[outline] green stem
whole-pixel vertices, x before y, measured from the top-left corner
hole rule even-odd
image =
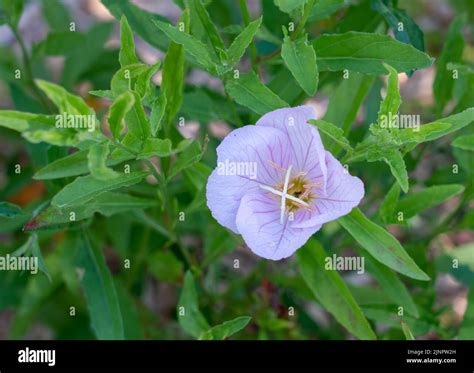
[[[240,118],[237,113],[235,105],[228,93],[226,89],[225,92],[226,100],[231,110],[231,112],[233,116],[236,123],[239,127],[242,126],[242,122]]]
[[[304,12],[302,18],[297,27],[297,28],[293,34],[292,33],[291,39],[294,40],[298,38],[305,27],[310,14],[311,14],[312,8],[313,10],[315,0],[309,0],[304,9]]]
[[[250,52],[252,67],[255,72],[258,73],[257,52],[256,46],[254,41],[252,39],[252,41],[249,48]],[[250,22],[250,16],[246,2],[246,0],[241,0],[239,1],[245,28]]]

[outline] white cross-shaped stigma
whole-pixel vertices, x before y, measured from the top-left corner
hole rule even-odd
[[[283,224],[286,204],[286,199],[294,201],[304,206],[308,207],[309,205],[305,202],[298,198],[291,195],[287,193],[290,177],[292,166],[290,165],[286,171],[284,183],[283,187],[283,191],[277,190],[269,186],[260,184],[260,188],[261,188],[281,197],[280,218],[280,224]]]

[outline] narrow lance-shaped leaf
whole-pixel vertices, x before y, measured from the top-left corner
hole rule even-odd
[[[374,81],[375,77],[353,72],[351,72],[347,79],[343,79],[331,96],[328,108],[324,117],[324,120],[334,124],[343,129],[346,136],[349,133],[350,127],[355,121],[358,112]]]
[[[391,5],[387,5],[381,0],[373,0],[371,3],[372,8],[384,17],[384,18],[394,33],[395,38],[401,42],[413,45],[416,48],[421,51],[425,51],[424,44],[424,35],[422,31],[412,18],[403,10],[395,8]]]
[[[452,63],[461,62],[464,46],[464,39],[461,30],[466,21],[466,17],[465,14],[461,14],[454,19],[449,28],[443,48],[440,56],[436,63],[436,73],[433,85],[433,92],[435,99],[438,115],[442,112],[445,106],[452,96],[454,83],[453,74],[447,67],[448,63]]]
[[[316,92],[319,76],[316,61],[316,53],[312,45],[307,40],[307,35],[293,41],[288,35],[284,28],[285,36],[282,48],[281,55],[286,65],[298,83],[308,96],[313,96]]]
[[[133,36],[133,33],[128,23],[126,16],[122,15],[120,22],[120,34],[121,46],[119,54],[119,60],[122,67],[132,64],[139,63],[138,59],[135,53],[135,48]]]
[[[395,237],[394,237],[386,230],[369,220],[360,210],[356,208],[349,214],[337,220],[355,239],[358,243],[372,255],[375,259],[398,272],[415,279],[427,281],[429,278],[417,265],[404,249]]]
[[[148,172],[135,172],[128,174],[124,174],[117,178],[109,180],[98,180],[90,176],[78,177],[71,183],[67,185],[59,192],[54,196],[51,202],[54,206],[61,208],[65,208],[87,202],[99,194],[108,191],[135,184],[139,182],[148,175]]]
[[[192,17],[196,17],[198,22],[200,22],[205,33],[209,41],[209,43],[215,55],[214,61],[220,61],[220,56],[218,50],[224,51],[225,49],[224,43],[216,27],[212,21],[210,16],[208,12],[200,0],[190,0],[191,5],[190,9],[191,21],[192,23],[197,21]]]
[[[380,207],[379,212],[379,216],[382,221],[386,224],[394,220],[395,215],[400,193],[400,185],[396,181],[390,189],[386,195]]]
[[[391,144],[383,144],[385,143],[377,144],[377,143],[367,151],[367,160],[370,162],[382,160],[389,165],[392,174],[395,178],[405,193],[409,190],[409,182],[408,175],[402,153],[397,149],[399,148]]]
[[[402,306],[406,311],[416,317],[420,316],[419,315],[417,308],[409,292],[403,283],[393,271],[381,263],[376,260],[369,254],[365,256],[365,258],[368,270],[375,278],[382,288],[387,296],[392,300],[392,302],[398,306]]]
[[[76,260],[80,282],[85,294],[86,299],[92,326],[97,338],[101,340],[120,340],[124,339],[123,322],[119,302],[113,280],[104,258],[98,247],[92,245],[86,234],[82,239],[82,243],[79,248]]]
[[[45,93],[52,102],[58,107],[60,114],[65,113],[72,115],[93,115],[95,119],[95,114],[93,110],[89,107],[81,97],[74,95],[70,93],[62,87],[56,84],[42,80],[35,80],[41,90]]]
[[[414,216],[423,210],[437,205],[452,197],[461,193],[464,191],[464,186],[457,184],[452,184],[450,185],[437,185],[412,193],[410,193],[400,200],[396,208],[397,212],[402,212],[405,219]]]
[[[401,322],[402,330],[405,336],[406,340],[415,340],[415,338],[412,333],[409,326],[408,325],[405,321],[401,320]]]
[[[306,245],[297,251],[297,259],[300,269],[303,278],[321,305],[333,315],[339,323],[343,325],[348,331],[360,339],[367,339],[371,340],[376,339],[375,335],[369,324],[345,283],[336,271],[329,271],[325,269],[325,265],[327,254],[318,242],[314,240],[310,240]]]
[[[33,178],[39,180],[46,180],[62,178],[85,174],[89,171],[88,160],[89,149],[85,149],[71,154],[65,157],[52,162],[47,165],[34,174]],[[115,159],[109,159],[105,162],[107,166],[113,166],[127,160],[133,159],[135,157],[130,154],[126,154],[124,157]]]
[[[288,107],[288,104],[284,101],[261,82],[258,77],[254,72],[249,72],[247,73],[239,74],[239,76],[234,78],[230,78],[225,82],[225,86],[227,93],[240,104],[249,108],[256,113],[262,115],[273,110],[284,107]]]
[[[245,28],[234,40],[227,51],[227,55],[228,59],[227,64],[231,67],[235,66],[238,63],[245,52],[246,48],[249,46],[260,27],[262,21],[262,17],[249,23]]]
[[[134,4],[128,0],[100,0],[107,8],[110,12],[117,20],[121,19],[122,15],[125,15],[133,30],[144,40],[151,45],[161,50],[166,50],[168,45],[168,41],[164,34],[155,27],[152,22],[157,20],[165,22],[169,22],[166,18],[158,14],[149,12]]]
[[[162,157],[166,157],[172,155],[172,148],[171,150],[172,144],[169,139],[162,139],[150,138],[145,141],[141,152],[136,159],[149,158],[153,156]]]
[[[167,99],[165,95],[161,94],[158,99],[156,99],[152,102],[151,109],[150,120],[152,137],[153,136],[155,137],[163,125],[163,120],[165,116],[167,104]]]
[[[156,206],[157,202],[156,200],[135,197],[124,193],[104,192],[86,202],[64,208],[59,208],[51,206],[25,224],[24,230],[29,231],[46,228],[63,224],[73,223],[90,218],[97,212],[107,217],[124,212],[128,211],[145,209]],[[74,220],[71,222],[71,216],[74,216]]]
[[[252,318],[247,316],[242,316],[213,327],[207,331],[202,334],[199,339],[206,340],[222,340],[226,339],[236,333],[245,328]]]
[[[432,141],[451,133],[459,130],[474,122],[474,107],[462,111],[463,112],[439,119],[435,122],[431,122],[420,127],[422,132],[428,125],[428,128],[438,123],[450,124],[450,127],[444,126],[444,128],[436,131],[433,131],[426,135],[423,141]]]
[[[129,91],[134,97],[134,103],[131,109],[125,114],[125,118],[128,128],[128,132],[140,139],[143,140],[147,139],[151,133],[151,126],[138,93],[134,91]]]
[[[109,169],[106,165],[107,158],[109,154],[109,145],[108,141],[103,143],[97,144],[92,145],[89,149],[88,158],[88,164],[91,175],[95,178],[99,180],[105,180],[117,178],[119,174],[110,168]]]
[[[341,34],[326,34],[318,37],[312,41],[318,57],[318,65],[319,71],[339,71],[347,69],[367,74],[386,74],[386,70],[383,65],[383,62],[388,63],[399,72],[404,72],[431,66],[433,60],[426,54],[418,50],[412,46],[398,41],[386,35],[358,32],[351,32]]]
[[[465,150],[474,151],[474,135],[463,135],[465,136],[460,136],[455,139],[452,143],[452,146],[458,148]]]
[[[135,96],[131,92],[127,91],[118,96],[114,101],[110,107],[109,112],[109,124],[111,132],[114,138],[118,139],[123,126],[123,122],[126,114],[131,110],[135,103]]]
[[[206,45],[185,31],[166,23],[158,21],[155,21],[156,26],[162,31],[174,42],[183,46],[186,52],[193,56],[200,67],[207,70],[211,73],[215,71],[215,64]]]
[[[210,327],[204,316],[202,314],[199,309],[198,298],[194,282],[194,278],[191,272],[188,271],[185,276],[184,282],[178,304],[177,314],[178,320],[181,326],[187,333],[196,338],[199,338],[202,333],[208,331]]]
[[[170,45],[163,64],[163,76],[161,88],[162,90],[162,94],[165,98],[161,100],[162,105],[166,101],[165,105],[164,118],[165,134],[169,134],[170,130],[169,128],[172,121],[178,112],[182,104],[182,92],[184,84],[185,66],[185,57],[184,46],[173,41]],[[189,11],[184,11],[179,22],[184,26],[184,30],[178,32],[185,34],[189,29]],[[151,125],[154,126],[155,130],[157,125]],[[155,116],[156,114],[156,107],[155,109]]]
[[[383,64],[389,73],[387,83],[386,95],[380,106],[380,109],[378,115],[378,123],[381,127],[386,128],[392,129],[392,123],[391,119],[395,120],[401,103],[401,97],[399,92],[398,83],[398,74],[396,70],[388,64]]]
[[[348,152],[354,151],[346,137],[345,137],[342,129],[338,127],[331,123],[327,122],[323,120],[309,120],[308,123],[315,125],[322,133],[326,135],[335,142]]]

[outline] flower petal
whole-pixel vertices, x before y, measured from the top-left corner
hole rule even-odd
[[[274,260],[279,260],[290,256],[308,240],[322,226],[315,226],[303,229],[293,227],[291,222],[286,214],[284,222],[280,225],[280,211],[279,200],[262,191],[246,193],[241,202],[237,215],[237,227],[248,247],[256,254],[264,258]]]
[[[256,125],[276,128],[284,132],[287,136],[290,142],[293,152],[291,163],[295,172],[306,172],[309,179],[316,181],[322,178],[323,184],[323,189],[325,188],[327,171],[325,161],[325,151],[317,128],[307,123],[308,119],[315,119],[316,115],[312,107],[308,106],[298,106],[300,107],[278,109],[264,115],[257,121]]]
[[[317,197],[311,206],[316,210],[310,213],[305,211],[295,216],[294,226],[300,228],[307,228],[313,226],[318,226],[329,221],[334,220],[349,213],[353,208],[357,206],[364,195],[364,186],[362,181],[358,178],[350,175],[337,159],[330,153],[326,151],[326,163],[328,172],[326,193]]]
[[[273,186],[282,181],[285,173],[270,165],[270,161],[281,167],[286,168],[290,159],[291,153],[290,145],[284,133],[276,129],[249,125],[235,130],[228,135],[217,148],[218,160],[218,166],[209,177],[206,190],[207,204],[213,216],[219,223],[235,232],[239,233],[236,223],[236,217],[241,198],[247,193],[251,191],[259,190],[259,184],[263,184]],[[249,170],[253,172],[233,174],[230,168],[233,164],[235,172],[237,165],[241,165],[241,171]]]

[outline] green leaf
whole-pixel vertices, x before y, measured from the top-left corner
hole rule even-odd
[[[326,34],[318,37],[312,41],[318,57],[318,65],[319,71],[338,71],[346,69],[363,73],[379,75],[387,72],[383,65],[384,62],[392,66],[399,72],[404,72],[431,66],[433,60],[426,54],[418,50],[412,46],[398,41],[386,35],[357,32],[348,32],[343,34]]]
[[[202,29],[206,35],[208,43],[211,47],[209,49],[214,51],[215,56],[214,60],[220,61],[220,56],[218,50],[225,50],[224,43],[216,27],[212,21],[210,16],[206,9],[200,0],[189,0],[190,8],[191,24],[195,23],[196,21],[199,22]]]
[[[56,31],[64,31],[69,30],[71,19],[70,15],[67,9],[64,5],[60,0],[42,0],[42,13],[46,20],[50,28]]]
[[[65,31],[61,32],[56,32],[48,34],[46,39],[37,44],[34,48],[33,53],[33,58],[37,59],[44,55],[49,56],[58,56],[62,55],[69,56],[77,52],[77,50],[85,48],[86,44],[86,36],[78,32]]]
[[[51,281],[51,276],[47,269],[39,246],[38,237],[36,233],[32,233],[29,237],[27,241],[19,248],[12,253],[11,256],[17,256],[15,257],[26,256],[32,256],[37,258],[38,264],[38,269],[45,274],[50,283]]]
[[[466,14],[460,14],[451,22],[441,54],[436,63],[436,73],[433,85],[433,94],[435,99],[437,112],[440,114],[452,96],[453,92],[454,81],[452,71],[447,69],[447,64],[461,62],[464,46],[464,39],[461,30],[466,21]]]
[[[444,126],[444,128],[436,131],[431,132],[424,137],[426,138],[422,141],[432,141],[442,137],[446,135],[459,130],[474,122],[474,107],[471,108],[467,109],[460,113],[455,114],[421,126],[421,131],[425,130],[428,125],[428,129],[429,128],[437,123],[443,123],[452,125],[448,127]]]
[[[100,180],[105,180],[117,178],[120,174],[109,168],[106,165],[106,161],[109,154],[109,142],[97,144],[92,145],[89,149],[88,156],[88,166],[91,174],[95,179]]]
[[[164,22],[154,21],[154,22],[158,29],[165,33],[168,38],[175,43],[183,46],[186,52],[193,56],[197,64],[202,68],[212,73],[215,71],[215,65],[209,52],[209,48],[203,43],[191,35],[186,32],[186,30],[180,31],[178,28]]]
[[[209,325],[201,312],[199,311],[198,298],[194,281],[194,277],[190,271],[188,271],[185,276],[185,277],[178,304],[177,315],[179,323],[185,332],[198,339],[202,333],[210,329]]]
[[[349,132],[350,126],[354,123],[358,112],[374,81],[375,77],[353,72],[349,74],[348,79],[343,79],[332,95],[324,119],[326,121],[334,124],[343,129],[346,136]]]
[[[382,288],[385,294],[390,298],[392,302],[398,306],[402,306],[404,310],[416,317],[419,317],[419,313],[415,304],[409,292],[403,283],[395,273],[384,265],[377,261],[371,255],[366,255],[365,258],[368,270],[375,278]]]
[[[408,175],[402,153],[396,149],[388,148],[385,153],[385,154],[382,158],[389,166],[392,174],[395,178],[405,193],[408,191],[409,187]]]
[[[86,202],[64,208],[59,208],[51,206],[32,219],[25,225],[24,229],[28,231],[46,228],[81,221],[90,218],[96,213],[109,217],[116,214],[136,210],[141,210],[153,207],[157,205],[157,201],[155,200],[136,197],[124,193],[104,192]]]
[[[465,136],[460,136],[455,139],[452,143],[452,146],[465,150],[472,151],[474,151],[474,135],[463,135]]]
[[[119,54],[119,58],[120,64],[123,67],[131,64],[135,64],[139,62],[137,57],[135,53],[135,47],[134,42],[133,33],[128,23],[126,16],[122,15],[120,22],[120,34],[121,46]]]
[[[177,114],[182,104],[185,73],[185,60],[184,47],[178,43],[171,42],[165,58],[163,66],[162,83],[161,87],[163,99],[162,104],[165,102],[165,109],[164,116],[165,134],[169,135],[171,122]],[[178,32],[183,33],[187,32],[189,28],[189,11],[184,11],[180,20],[184,25],[185,29],[183,32],[179,31]]]
[[[201,149],[201,145],[197,141],[193,141],[189,143],[183,143],[185,147],[181,152],[176,162],[174,163],[168,176],[168,181],[182,171],[190,167],[201,160],[203,153],[204,153],[206,144]]]
[[[290,13],[294,10],[303,6],[308,1],[306,0],[274,0],[275,5],[283,12],[288,14]]]
[[[151,130],[152,136],[156,136],[158,132],[162,127],[162,123],[166,113],[167,101],[167,97],[163,94],[161,94],[158,99],[154,100],[151,105],[151,112],[150,116]],[[179,95],[181,97],[183,96]]]
[[[357,208],[349,214],[337,220],[354,238],[358,243],[372,255],[375,259],[396,271],[414,279],[426,281],[430,279],[417,265],[400,244],[397,239],[384,229],[371,221]]]
[[[6,111],[2,110],[0,113],[0,126],[19,132],[24,132],[40,128],[41,129],[46,129],[54,127],[56,121],[55,116],[51,115],[36,114],[23,112],[13,111]]]
[[[107,266],[104,258],[100,250],[96,246],[91,244],[86,233],[82,238],[82,242],[77,254],[76,263],[80,277],[80,282],[84,292],[86,300],[92,327],[98,340],[120,340],[124,339],[124,333],[122,316],[118,299],[112,276]]]
[[[233,98],[240,104],[247,107],[256,113],[261,115],[279,108],[288,107],[289,105],[262,83],[254,72],[242,73],[235,79],[230,78],[225,83],[225,88],[229,95]]]
[[[321,20],[327,18],[340,9],[350,4],[345,0],[314,0],[314,6],[308,18],[308,22],[313,22]]]
[[[139,63],[140,64],[128,65],[119,69],[114,75],[111,80],[110,84],[112,93],[115,98],[124,92],[136,90],[136,84],[139,76],[147,72],[149,68],[147,65]]]
[[[171,150],[172,145],[170,139],[162,139],[150,138],[145,141],[141,152],[136,159],[140,159],[149,158],[154,156],[161,157],[166,157],[172,154],[172,148]]]
[[[384,64],[384,66],[389,73],[387,84],[386,94],[384,99],[381,104],[378,114],[378,124],[383,128],[387,128],[392,129],[392,123],[388,123],[389,118],[395,119],[398,113],[399,108],[401,103],[401,97],[399,92],[398,83],[398,74],[396,70],[392,67],[390,65]]]
[[[393,221],[396,211],[396,206],[397,208],[400,192],[400,185],[396,181],[390,189],[386,195],[380,207],[379,212],[379,216],[383,223],[387,224]]]
[[[330,138],[348,152],[352,152],[353,150],[348,140],[344,136],[343,130],[331,123],[327,122],[323,120],[309,120],[308,123],[315,125],[319,130]]]
[[[368,150],[367,157],[367,161],[372,162],[382,160],[389,165],[392,174],[395,178],[405,193],[409,190],[409,184],[408,175],[402,153],[394,146],[389,144],[379,143],[381,144],[376,144]]]
[[[238,317],[234,319],[223,323],[213,327],[201,335],[199,339],[206,340],[223,340],[229,337],[245,328],[251,320],[251,317],[245,316],[241,316],[243,317]]]
[[[68,207],[84,203],[92,199],[99,194],[116,189],[132,185],[139,182],[148,175],[148,172],[136,172],[128,174],[124,174],[117,178],[109,180],[98,180],[91,176],[78,177],[71,183],[67,185],[53,197],[51,204],[59,208],[68,208]]]
[[[406,340],[415,340],[415,338],[412,333],[408,325],[405,321],[401,320],[401,322],[402,330],[405,336]]]
[[[128,340],[141,340],[145,339],[144,326],[140,319],[140,317],[135,300],[125,287],[119,280],[114,282],[117,294],[121,312],[123,323],[124,334],[124,338]]]
[[[71,154],[63,158],[58,159],[47,165],[34,174],[33,178],[37,180],[47,180],[81,175],[85,174],[89,171],[88,158],[89,149],[85,149]],[[133,159],[134,155],[126,155],[125,157],[116,159],[110,159],[106,161],[106,166],[113,166],[127,160]]]
[[[24,0],[0,0],[0,24],[7,23],[11,25],[12,27],[16,29],[20,20],[22,13],[24,4]]]
[[[110,12],[117,20],[121,19],[122,15],[125,15],[133,30],[144,40],[151,45],[161,50],[166,50],[168,43],[167,39],[163,33],[156,29],[157,28],[153,25],[153,21],[160,21],[169,22],[166,18],[158,14],[149,12],[135,5],[128,0],[100,0],[107,8]]]
[[[180,281],[183,277],[183,266],[182,262],[178,260],[174,254],[170,251],[162,251],[160,250],[151,255],[148,259],[148,269],[158,280],[166,282],[176,283]]]
[[[7,218],[16,216],[21,214],[22,213],[22,209],[18,206],[14,204],[7,202],[4,201],[0,202],[0,217],[7,217]]]
[[[227,51],[227,62],[230,67],[235,66],[240,60],[245,52],[245,51],[252,41],[259,29],[262,21],[262,17],[249,23],[245,28],[234,40]]]
[[[135,103],[135,97],[130,91],[126,91],[118,96],[114,101],[110,107],[109,112],[109,117],[108,119],[111,132],[114,138],[117,139],[119,138],[123,126],[122,123],[127,113],[134,107]]]
[[[417,192],[411,193],[402,198],[398,204],[397,208],[397,212],[403,212],[404,218],[409,218],[414,216],[420,212],[431,207],[438,205],[448,199],[463,192],[465,188],[461,185],[455,184],[449,185],[438,185],[427,188]]]
[[[422,31],[412,18],[403,10],[395,8],[391,4],[387,6],[382,0],[373,0],[370,7],[382,15],[392,30],[396,39],[404,43],[410,44],[421,51],[425,51],[424,42],[424,35]],[[400,29],[400,24],[403,26]]]
[[[297,259],[300,269],[302,277],[313,293],[316,298],[326,310],[332,314],[340,324],[344,326],[348,331],[360,339],[374,340],[376,337],[370,326],[346,285],[340,276],[336,271],[328,271],[324,268],[327,255],[321,245],[316,240],[310,240],[307,244],[297,251]]]
[[[88,106],[81,97],[74,95],[70,93],[62,87],[56,84],[42,80],[35,80],[38,86],[59,109],[60,114],[66,113],[72,115],[95,115],[93,109]]]
[[[128,128],[128,132],[143,141],[149,137],[151,133],[151,126],[147,117],[142,103],[140,97],[138,93],[134,91],[129,91],[134,97],[134,103],[132,107],[125,115],[125,119]]]
[[[318,74],[318,70],[316,62],[316,54],[312,45],[308,43],[306,35],[294,41],[286,34],[282,46],[281,55],[286,65],[298,83],[308,96],[313,96],[316,92],[319,78]]]

